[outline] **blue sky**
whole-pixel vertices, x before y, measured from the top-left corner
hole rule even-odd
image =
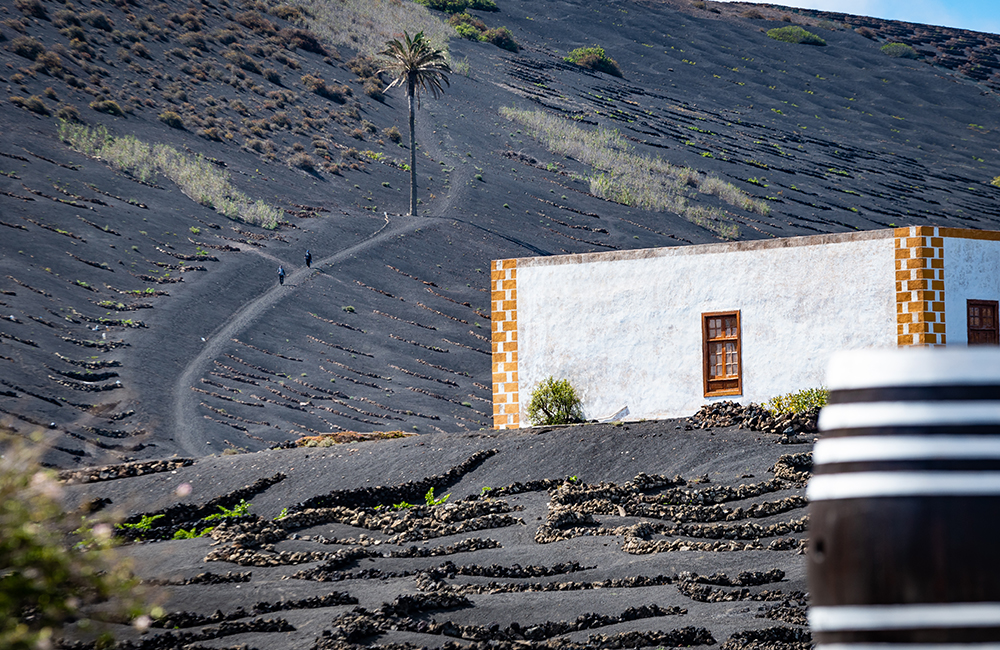
[[[932,24],[1000,34],[1000,1],[994,0],[773,0],[773,4],[870,16],[887,19]]]

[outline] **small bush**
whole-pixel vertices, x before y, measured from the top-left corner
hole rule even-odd
[[[11,43],[11,51],[16,54],[25,58],[34,61],[40,55],[46,51],[44,46],[39,41],[27,36],[17,36]]]
[[[14,7],[26,15],[35,18],[44,19],[48,19],[46,12],[44,8],[39,0],[14,0]]]
[[[110,525],[90,523],[80,526],[80,517],[70,515],[63,500],[63,490],[54,473],[38,466],[37,455],[20,446],[12,447],[9,440],[1,440],[5,452],[0,461],[0,568],[0,647],[15,650],[26,650],[53,646],[51,639],[64,623],[81,618],[81,607],[111,600],[118,616],[136,615],[138,611],[127,612],[139,602],[128,594],[137,584],[129,574],[129,565],[113,555]]]
[[[401,142],[401,135],[397,126],[387,127],[388,128],[383,129],[384,136],[388,138],[391,142],[397,143]],[[993,180],[995,181],[1000,178],[1000,176]]]
[[[752,8],[745,11],[741,14],[743,18],[752,19],[763,19],[764,17],[762,13],[758,9]]]
[[[224,52],[223,57],[240,68],[244,70],[258,74],[262,74],[262,70],[258,63],[241,51],[232,49]]]
[[[277,70],[270,68],[265,68],[262,72],[262,76],[268,81],[277,85],[281,85],[281,77]]]
[[[31,97],[27,98],[16,96],[11,96],[10,101],[16,105],[32,112],[46,116],[51,113],[40,97],[36,95],[32,95]]]
[[[352,93],[351,89],[345,85],[336,86],[338,85],[327,86],[325,82],[322,78],[307,74],[301,77],[301,81],[306,88],[312,92],[326,98],[341,104],[346,103],[347,99]]]
[[[481,39],[503,49],[513,52],[519,52],[519,47],[509,29],[505,27],[498,27],[500,28],[489,29],[482,33]]]
[[[278,31],[275,25],[269,20],[265,18],[255,11],[249,11],[235,15],[234,21],[254,31],[265,35],[274,33]]]
[[[304,170],[304,171],[313,173],[316,171],[315,162],[309,154],[302,152],[292,155],[288,160],[288,164],[292,167]]]
[[[302,18],[302,14],[299,8],[294,7],[287,5],[279,5],[270,9],[268,12],[277,17],[290,22],[296,22]]]
[[[168,126],[172,128],[183,130],[185,129],[183,121],[179,114],[173,111],[165,111],[158,116],[159,120]]]
[[[477,41],[482,40],[482,34],[483,32],[468,24],[459,24],[455,26],[456,33],[461,37],[468,40]]]
[[[103,31],[109,32],[113,31],[114,27],[112,22],[102,11],[95,9],[81,15],[82,20],[94,27]]]
[[[327,52],[317,36],[309,30],[296,28],[282,29],[279,35],[290,49],[299,49],[321,55],[322,56],[327,56]]]
[[[876,32],[869,28],[864,26],[863,26],[856,29],[855,32],[860,35],[871,40],[876,40],[877,36]]]
[[[616,61],[607,56],[603,47],[597,46],[578,48],[571,51],[567,57],[564,57],[564,61],[609,74],[618,77],[623,77],[622,71]]]
[[[418,3],[432,9],[454,14],[455,13],[463,12],[467,9],[474,9],[484,11],[498,11],[498,8],[493,0],[414,0]]]
[[[453,14],[449,19],[448,23],[453,26],[459,36],[468,40],[477,41],[485,40],[482,34],[487,31],[487,27],[485,23],[466,12]]]
[[[811,388],[771,398],[762,406],[774,415],[785,413],[802,413],[815,408],[821,408],[828,403],[829,391],[824,388]]]
[[[575,390],[567,379],[558,380],[549,377],[538,385],[532,392],[531,399],[528,406],[528,413],[529,421],[534,425],[550,425],[575,423],[583,421],[582,403]]]
[[[115,116],[123,116],[124,114],[118,103],[112,100],[95,100],[89,104],[90,108],[93,110]]]
[[[787,26],[789,27],[775,28],[767,31],[767,36],[775,40],[791,43],[824,46],[826,45],[825,40],[799,26]]]
[[[384,100],[384,85],[380,79],[372,77],[364,81],[363,92],[368,96],[380,102]]]
[[[911,46],[907,44],[896,42],[890,42],[892,43],[887,43],[880,48],[883,53],[891,57],[898,58],[916,59],[918,56],[917,51]]]
[[[220,29],[212,33],[212,38],[219,43],[225,45],[229,45],[240,40],[240,35],[239,31],[231,29]]]
[[[1000,187],[1000,176],[996,176],[998,177],[994,177],[989,184],[996,187]]]
[[[69,122],[79,123],[82,122],[81,116],[78,109],[74,105],[68,104],[61,104],[57,110],[56,115],[59,119]]]

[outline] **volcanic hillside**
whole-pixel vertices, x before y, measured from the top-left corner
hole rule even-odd
[[[988,116],[997,110],[997,36],[775,7],[677,2],[498,1],[498,11],[469,11],[466,34],[508,27],[515,46],[499,31],[485,31],[495,43],[460,38],[444,14],[402,0],[320,3],[167,2],[7,0],[0,25],[0,81],[6,90],[0,116],[0,231],[4,232],[0,279],[0,414],[21,436],[45,428],[52,445],[45,462],[61,467],[148,458],[262,449],[299,436],[335,431],[461,432],[491,425],[489,269],[491,259],[814,234],[913,225],[1000,228],[994,160],[1000,137]],[[402,30],[424,32],[448,50],[454,72],[442,98],[423,97],[417,115],[419,215],[408,216],[406,101],[370,56]],[[619,65],[621,77],[564,61],[570,49],[599,45]],[[825,46],[780,42],[764,32],[794,24],[823,37]],[[880,47],[891,41],[913,44],[915,59],[887,56]],[[276,283],[279,264],[289,273],[283,287]]]

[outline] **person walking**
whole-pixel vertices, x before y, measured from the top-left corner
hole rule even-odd
[[[277,270],[279,280],[279,284],[282,285],[284,284],[285,276],[285,272],[283,268],[283,266],[279,266],[278,271]]]
[[[305,253],[305,261],[307,268],[311,268],[311,263],[312,257],[310,251],[307,249]]]

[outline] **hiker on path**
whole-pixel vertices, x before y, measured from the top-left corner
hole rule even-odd
[[[285,272],[283,268],[283,266],[279,266],[278,271],[277,270],[279,280],[279,284],[282,285],[284,284],[285,276]]]
[[[305,253],[305,261],[307,268],[311,268],[311,263],[312,257],[310,251],[307,249]]]

